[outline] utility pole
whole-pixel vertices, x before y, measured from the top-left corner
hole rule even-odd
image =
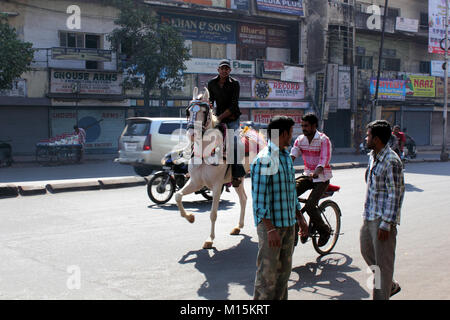
[[[376,109],[378,105],[378,98],[379,84],[381,68],[381,65],[383,50],[384,43],[385,27],[386,20],[388,8],[388,0],[385,0],[382,29],[381,42],[380,46],[379,55],[378,67],[376,84],[375,95],[374,99],[372,101],[371,120],[375,120],[375,117],[374,112],[376,112]]]
[[[448,92],[448,28],[449,10],[448,6],[450,1],[446,0],[446,4],[445,27],[445,36],[444,57],[445,61],[444,80],[444,95],[443,118],[443,139],[441,153],[440,157],[441,161],[448,161],[449,156],[446,150],[447,140],[447,126]]]

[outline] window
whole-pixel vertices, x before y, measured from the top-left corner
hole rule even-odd
[[[60,45],[61,47],[78,48],[85,48],[100,49],[102,48],[101,35],[70,32],[60,31],[59,33]],[[99,69],[99,62],[95,61],[86,61],[86,69]]]
[[[159,134],[165,134],[170,135],[174,133],[177,130],[184,129],[185,131],[187,127],[187,123],[185,122],[179,123],[181,122],[162,122],[158,131]]]
[[[430,61],[420,61],[419,70],[420,73],[429,74],[431,73],[431,65]]]
[[[359,70],[360,69],[372,69],[373,67],[373,57],[371,56],[364,56],[356,55],[356,64]]]
[[[84,34],[80,33],[73,33],[59,31],[60,45],[60,47],[82,48],[84,48],[85,47],[84,42]]]
[[[428,13],[426,12],[421,12],[420,15],[420,23],[419,21],[420,26],[427,27],[428,27]]]
[[[192,56],[198,58],[207,58],[222,59],[226,58],[226,44],[213,43],[197,41],[192,41]]]
[[[145,136],[149,134],[149,130],[150,128],[151,122],[146,121],[144,122],[136,122],[130,121],[127,126],[126,129],[126,133],[125,131],[124,136]]]
[[[381,62],[381,68],[382,70],[391,71],[400,71],[401,62],[400,59],[388,58],[383,58]]]
[[[266,59],[266,48],[261,47],[249,46],[241,46],[238,50],[238,59],[243,60],[251,60],[262,59]]]

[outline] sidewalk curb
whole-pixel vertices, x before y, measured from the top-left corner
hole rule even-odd
[[[19,194],[17,186],[10,184],[4,186],[0,186],[0,199],[6,198],[10,198],[17,197]]]
[[[18,186],[18,191],[21,196],[29,196],[46,194],[47,192],[47,190],[45,186]]]
[[[0,185],[0,199],[18,197],[19,195],[24,196],[41,195],[49,193],[56,193],[82,191],[103,190],[132,187],[145,185],[149,182],[149,177],[129,176],[116,178],[94,178],[90,180],[79,182],[59,182],[49,183],[44,186],[34,185],[29,185],[25,186],[12,183],[3,185]],[[363,168],[367,167],[367,162],[349,162],[345,163],[339,163],[330,165],[333,170],[357,168]],[[441,159],[412,159],[407,161],[407,163],[430,163],[441,162]],[[295,166],[294,165],[295,173],[301,173],[304,169],[303,165]]]
[[[89,180],[91,181],[77,182],[72,182],[52,183],[48,184],[45,186],[47,190],[51,193],[69,192],[72,191],[81,191],[100,190],[100,184],[98,180]]]
[[[148,183],[148,179],[144,177],[127,177],[123,178],[111,178],[99,180],[98,181],[100,185],[101,189],[110,189],[121,188],[132,187],[136,186],[145,185]]]

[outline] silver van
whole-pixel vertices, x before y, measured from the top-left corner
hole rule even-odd
[[[135,171],[138,175],[145,176],[150,175],[152,171],[161,169],[161,160],[165,154],[176,149],[179,149],[186,145],[187,141],[186,133],[187,120],[183,118],[159,118],[137,117],[133,117],[126,120],[126,125],[119,139],[118,148],[118,158],[114,161],[124,164],[132,165]]]

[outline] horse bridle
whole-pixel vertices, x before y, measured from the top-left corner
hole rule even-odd
[[[187,129],[194,129],[194,125],[196,117],[198,112],[205,112],[205,117],[202,124],[202,131],[205,131],[211,120],[210,106],[207,102],[200,100],[195,100],[191,101],[187,109],[186,110],[186,115],[188,119]],[[192,116],[191,114],[192,111]]]

